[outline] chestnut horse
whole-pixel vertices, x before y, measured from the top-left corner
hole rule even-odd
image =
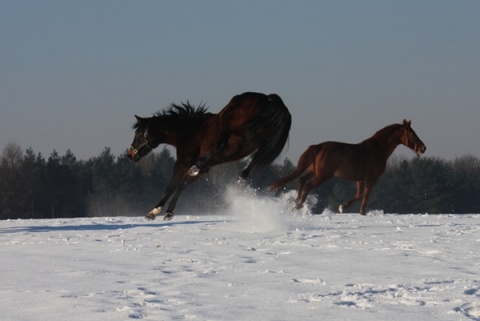
[[[171,220],[174,216],[173,211],[181,192],[189,185],[213,166],[228,162],[237,161],[251,155],[251,160],[240,176],[241,179],[247,178],[252,170],[262,168],[270,164],[282,151],[287,141],[291,124],[291,114],[279,96],[275,94],[267,95],[259,93],[248,92],[233,97],[227,105],[217,114],[209,113],[203,104],[194,109],[188,102],[180,105],[172,104],[168,110],[160,112],[149,118],[143,118],[136,116],[137,121],[134,125],[135,133],[134,139],[128,152],[128,157],[135,163],[161,144],[168,144],[176,147],[176,160],[170,182],[157,205],[147,214],[146,218],[153,220],[161,211],[166,202],[170,200],[163,220]]]
[[[402,124],[392,124],[378,131],[371,137],[358,144],[350,144],[338,142],[326,142],[311,146],[301,155],[296,168],[291,174],[274,182],[271,186],[273,192],[290,181],[300,176],[298,192],[295,208],[302,208],[307,196],[312,189],[334,176],[349,180],[356,181],[356,195],[338,208],[340,213],[351,204],[363,197],[360,209],[360,214],[365,215],[368,198],[371,191],[380,176],[384,173],[388,159],[398,145],[402,144],[414,151],[418,156],[426,151],[426,147],[411,127],[411,121],[404,120]]]

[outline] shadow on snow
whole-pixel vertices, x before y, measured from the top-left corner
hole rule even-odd
[[[147,223],[114,223],[116,222],[108,223],[96,223],[81,225],[54,225],[32,226],[20,226],[16,227],[0,228],[0,234],[29,232],[30,233],[52,232],[61,231],[95,231],[104,230],[106,231],[111,230],[128,229],[144,227],[157,228],[169,227],[179,225],[192,225],[201,224],[218,223],[218,221],[210,220],[201,220],[199,221],[181,221],[175,222]]]

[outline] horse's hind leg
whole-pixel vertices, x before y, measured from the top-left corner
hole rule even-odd
[[[305,201],[310,192],[315,188],[327,180],[331,178],[331,176],[316,176],[312,173],[307,173],[300,178],[300,183],[299,194],[297,197],[297,204],[296,208],[298,209],[302,208]],[[301,179],[304,178],[303,180]]]
[[[363,196],[363,198],[360,209],[360,214],[362,215],[366,215],[366,208],[369,197],[369,195],[376,181],[376,179],[373,181],[367,181],[364,191]]]
[[[313,173],[309,173],[307,172],[299,178],[299,183],[296,201],[295,202],[295,209],[301,209],[311,189],[312,188],[308,186],[310,181],[313,176]]]
[[[354,197],[348,200],[341,205],[339,207],[339,212],[342,213],[343,213],[344,209],[351,205],[354,202],[360,199],[361,198],[364,187],[364,181],[357,181],[356,184],[356,193]],[[363,201],[362,204],[363,206]]]

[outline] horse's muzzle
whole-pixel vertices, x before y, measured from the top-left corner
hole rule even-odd
[[[421,146],[417,146],[416,150],[415,151],[417,154],[419,156],[425,153],[427,148],[425,147],[427,146],[423,145]]]
[[[138,154],[138,150],[132,147],[128,150],[127,154],[129,159],[134,162],[138,162],[140,160],[140,156]]]

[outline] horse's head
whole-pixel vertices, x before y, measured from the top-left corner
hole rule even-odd
[[[152,149],[158,145],[153,142],[149,134],[149,129],[147,120],[136,115],[135,116],[137,121],[133,127],[135,130],[135,134],[134,139],[128,151],[128,156],[131,161],[138,162],[142,158],[152,151]]]
[[[426,150],[426,146],[411,127],[411,121],[409,120],[404,120],[401,129],[402,129],[402,133],[400,139],[401,143],[412,150],[419,156],[424,153],[425,153]]]

